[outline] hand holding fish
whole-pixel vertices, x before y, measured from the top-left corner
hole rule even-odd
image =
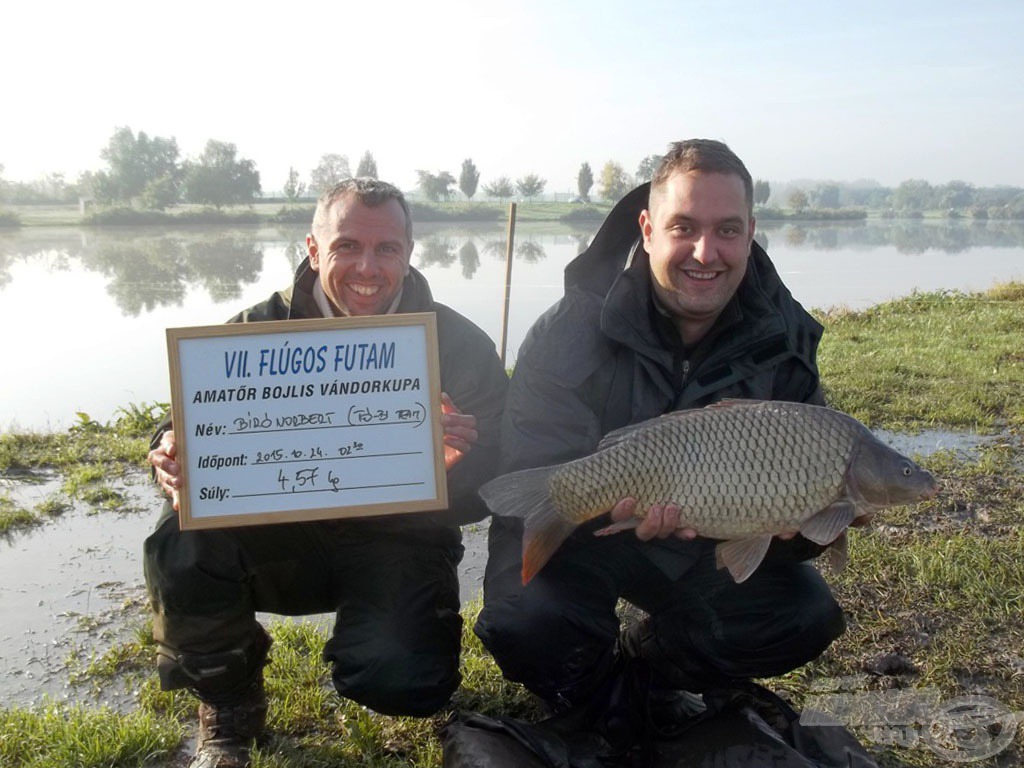
[[[654,504],[642,518],[636,526],[635,532],[638,539],[645,541],[655,538],[663,539],[674,536],[683,540],[691,540],[697,537],[698,533],[695,529],[687,527],[679,527],[680,509],[676,504]],[[625,523],[636,518],[637,499],[630,497],[620,500],[611,511],[610,515],[613,523]]]
[[[451,470],[471,449],[478,439],[477,421],[475,416],[463,414],[455,405],[448,394],[441,392],[441,406],[442,414],[441,421],[444,431],[444,454],[446,471]]]
[[[171,499],[174,511],[179,511],[179,494],[183,484],[180,467],[176,460],[176,440],[173,430],[169,430],[163,433],[159,446],[148,453],[147,459],[154,469],[155,478],[163,490]]]

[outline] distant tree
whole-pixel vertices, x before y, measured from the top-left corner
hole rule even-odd
[[[594,182],[594,177],[590,166],[588,162],[583,162],[580,168],[577,179],[578,196],[583,200],[589,202],[590,199],[589,194]]]
[[[516,182],[516,188],[521,196],[531,200],[535,197],[542,193],[547,181],[535,174],[530,173],[520,178]]]
[[[769,181],[759,179],[755,181],[753,188],[754,205],[762,205],[766,204],[771,195],[771,191]]]
[[[631,180],[620,164],[609,160],[604,166],[601,173],[601,195],[605,200],[614,202],[619,200],[631,187]]]
[[[491,184],[482,186],[484,193],[490,197],[501,199],[511,198],[515,193],[515,189],[512,182],[509,177],[503,176],[492,182]]]
[[[798,212],[802,211],[807,208],[809,200],[807,194],[802,190],[800,188],[795,189],[789,194],[788,201],[791,208]]]
[[[951,208],[967,208],[973,204],[975,191],[974,186],[964,181],[953,180],[935,190],[940,198],[941,207],[948,209]]]
[[[462,163],[460,175],[458,183],[460,191],[469,199],[472,199],[477,190],[480,174],[472,159],[466,158]]]
[[[836,209],[840,207],[840,189],[838,185],[833,183],[824,183],[817,186],[812,192],[811,197],[816,207],[827,209]]]
[[[423,195],[433,202],[450,199],[452,192],[451,188],[456,182],[455,178],[448,171],[443,171],[436,174],[427,171],[416,170],[419,181],[418,186]]]
[[[651,154],[647,156],[640,161],[636,173],[636,179],[637,183],[647,182],[651,180],[658,166],[661,162],[663,156]]]
[[[253,160],[237,158],[237,149],[234,144],[210,139],[198,161],[186,163],[185,180],[186,199],[193,203],[210,204],[218,208],[230,204],[250,203],[261,191],[259,174]]]
[[[356,176],[361,177],[378,178],[378,174],[377,165],[371,152],[368,149],[361,158],[357,169]]]
[[[348,159],[346,156],[338,154],[324,154],[317,165],[310,173],[310,180],[309,191],[317,196],[330,189],[340,182],[352,177]]]
[[[305,184],[300,181],[300,176],[297,170],[290,166],[287,179],[283,187],[284,194],[287,200],[293,202],[303,195],[305,188]]]
[[[144,188],[140,197],[141,204],[148,209],[162,211],[179,202],[181,190],[177,179],[168,174],[156,179],[149,181]]]
[[[151,137],[140,131],[137,136],[129,127],[117,128],[100,155],[107,163],[107,169],[96,173],[94,179],[94,191],[97,197],[105,202],[129,202],[143,194],[147,184],[162,179],[163,188],[176,188],[180,181],[182,169],[178,164],[179,150],[175,138]]]
[[[932,186],[925,180],[904,180],[894,191],[892,197],[893,208],[903,211],[922,211],[932,206],[933,190]]]

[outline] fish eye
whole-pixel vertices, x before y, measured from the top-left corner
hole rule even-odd
[[[913,471],[911,465],[905,464],[902,471],[903,475],[906,477],[910,477]]]

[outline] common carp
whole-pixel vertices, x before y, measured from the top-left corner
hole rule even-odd
[[[907,457],[883,444],[857,419],[828,407],[780,401],[728,400],[705,408],[674,412],[609,433],[591,455],[562,464],[510,473],[486,483],[479,492],[494,514],[524,518],[522,579],[527,584],[578,525],[609,511],[621,498],[634,497],[639,519],[652,505],[674,503],[681,509],[680,527],[694,528],[700,536],[722,540],[716,547],[717,567],[727,567],[735,582],[743,582],[760,564],[774,535],[798,532],[815,543],[833,546],[833,562],[840,568],[846,559],[846,528],[858,518],[887,507],[915,503],[937,494],[936,478]],[[635,526],[640,519],[601,528],[599,535]]]

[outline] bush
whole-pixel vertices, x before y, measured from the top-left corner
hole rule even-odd
[[[22,223],[19,216],[15,213],[10,211],[0,211],[0,227],[9,227],[11,228],[20,227]]]
[[[606,217],[606,211],[594,206],[587,205],[582,207],[576,208],[560,216],[559,221],[565,223],[601,221]]]

